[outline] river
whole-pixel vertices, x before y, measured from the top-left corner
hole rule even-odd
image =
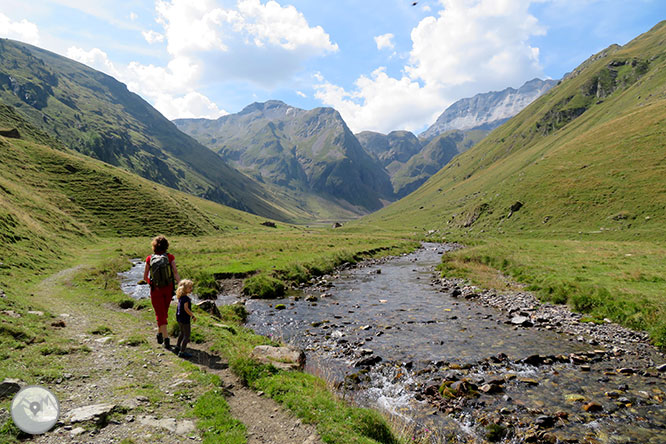
[[[593,345],[579,337],[510,322],[501,311],[456,294],[457,287],[443,288],[433,279],[442,255],[453,246],[443,244],[424,244],[423,248],[411,254],[347,269],[318,281],[318,287],[290,294],[288,298],[279,301],[247,300],[248,326],[260,334],[279,339],[306,350],[308,371],[330,380],[342,396],[360,405],[380,409],[398,417],[411,426],[417,435],[428,435],[433,442],[466,442],[486,439],[506,443],[521,442],[666,443],[666,410],[663,406],[665,376],[654,369],[654,360],[664,358],[659,354],[644,359],[603,346]],[[232,302],[230,296],[220,295],[219,303]],[[284,304],[286,309],[276,309],[276,304]]]

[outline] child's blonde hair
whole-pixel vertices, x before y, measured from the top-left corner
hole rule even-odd
[[[186,289],[188,290],[187,293],[191,292],[193,288],[193,284],[192,280],[184,279],[179,282],[178,287],[176,291],[176,295],[178,299],[185,294],[186,294]]]

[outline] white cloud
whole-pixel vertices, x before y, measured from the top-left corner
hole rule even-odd
[[[88,51],[85,50],[79,47],[71,47],[67,49],[66,56],[70,58],[107,74],[111,76],[118,77],[120,73],[109,59],[107,54],[98,48],[94,48]]]
[[[377,68],[370,77],[362,76],[355,82],[356,89],[352,92],[345,91],[342,87],[326,82],[321,83],[316,86],[315,97],[324,103],[337,109],[341,114],[353,132],[369,129],[384,132],[388,132],[395,129],[403,129],[414,130],[422,126],[424,121],[436,118],[436,113],[433,109],[433,90],[428,87],[422,87],[419,83],[404,76],[399,79],[391,77],[386,73],[384,68]]]
[[[146,41],[150,44],[163,42],[165,40],[165,36],[162,34],[152,30],[148,30],[150,31],[142,31],[142,35]]]
[[[307,95],[301,91],[299,90],[297,90],[296,93],[299,97],[306,98],[307,98]]]
[[[399,77],[390,77],[381,67],[374,71],[370,77],[362,76],[355,82],[355,89],[351,92],[319,79],[316,96],[325,104],[337,107],[353,131],[369,129],[386,132],[398,128],[417,130],[422,128],[424,122],[430,122],[455,100],[481,92],[516,86],[525,81],[542,74],[538,48],[530,47],[529,40],[532,36],[543,35],[546,31],[528,11],[530,5],[534,0],[440,0],[441,8],[437,15],[424,18],[411,32],[412,44],[408,62]]]
[[[163,94],[157,97],[155,105],[165,116],[172,120],[178,118],[203,118],[216,119],[229,113],[224,110],[219,109],[215,103],[202,94],[192,91],[180,97],[173,97],[168,94]]]
[[[9,38],[33,44],[39,43],[39,31],[37,25],[24,19],[17,21],[13,21],[5,15],[0,12],[0,37]]]
[[[392,40],[395,36],[391,33],[387,33],[387,34],[380,35],[374,37],[377,47],[378,50],[387,49],[394,49],[394,44]]]
[[[290,78],[301,69],[306,59],[338,51],[338,46],[330,41],[330,36],[319,26],[311,27],[303,15],[293,6],[283,6],[272,0],[263,3],[259,0],[238,0],[235,9],[226,9],[218,6],[215,0],[161,0],[156,3],[157,22],[163,26],[168,52],[175,58],[186,57],[202,69],[202,77],[209,79],[242,79],[252,81],[262,86],[270,87]]]
[[[165,67],[150,65],[144,65],[136,62],[132,62],[126,66],[117,66],[110,61],[106,53],[98,48],[94,48],[88,51],[77,47],[70,47],[67,51],[67,56],[82,63],[106,73],[127,84],[128,89],[139,94],[151,102],[167,119],[197,117],[216,118],[228,113],[221,109],[207,97],[194,89],[195,80],[197,76],[197,67],[184,59],[174,59]]]
[[[131,21],[136,21],[138,19],[138,15],[134,12],[130,12],[130,15],[129,16]]]
[[[141,32],[147,43],[165,42],[170,61],[164,66],[133,62],[123,66],[114,66],[103,51],[96,48],[88,51],[72,47],[68,52],[68,56],[106,72],[126,83],[129,89],[145,97],[169,119],[184,117],[205,117],[216,118],[227,113],[196,89],[205,82],[215,83],[239,78],[252,81],[268,88],[288,79],[301,70],[306,59],[338,51],[338,46],[330,41],[330,36],[319,26],[310,26],[304,16],[294,6],[282,6],[275,1],[238,0],[234,8],[224,8],[215,0],[156,0],[156,23],[162,27],[163,33],[152,30]]]

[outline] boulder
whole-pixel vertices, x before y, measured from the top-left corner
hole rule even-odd
[[[212,315],[218,318],[221,318],[221,314],[217,306],[214,301],[208,300],[204,300],[195,305],[200,309],[211,314]]]
[[[270,221],[264,221],[266,222],[262,222],[261,225],[272,228],[277,228],[276,224],[274,222]]]
[[[302,350],[290,346],[276,347],[265,345],[255,346],[250,356],[261,363],[270,364],[279,369],[286,370],[301,370],[304,368],[306,359],[305,354]]]

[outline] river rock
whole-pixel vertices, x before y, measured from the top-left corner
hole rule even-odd
[[[524,316],[516,316],[511,319],[511,324],[525,327],[529,327],[533,326],[533,324],[528,317]]]
[[[603,408],[600,404],[593,402],[589,402],[583,405],[583,410],[590,413],[599,412],[603,410]]]
[[[202,310],[209,313],[214,316],[218,318],[221,318],[221,314],[217,306],[214,301],[209,300],[205,300],[200,302],[196,304],[197,307]]]
[[[21,387],[24,383],[17,379],[5,378],[0,385],[0,399],[2,399],[13,396],[15,394],[20,391]]]
[[[286,370],[302,370],[304,367],[306,359],[305,354],[302,350],[290,346],[280,347],[274,347],[266,345],[255,346],[251,354],[252,358],[264,364],[270,364],[279,369]]]
[[[534,420],[534,424],[538,426],[540,428],[551,428],[555,424],[556,418],[546,415],[541,415],[543,416],[539,416]]]
[[[74,423],[92,421],[99,423],[104,421],[105,418],[115,409],[116,405],[108,403],[106,404],[98,404],[80,407],[72,410],[67,414],[67,418],[69,419],[70,423]]]
[[[376,356],[369,356],[358,360],[354,365],[356,367],[369,367],[374,365],[382,361],[381,357],[374,355]]]
[[[496,384],[489,383],[481,386],[479,389],[482,392],[488,394],[498,393],[502,391],[502,387],[500,385]]]

